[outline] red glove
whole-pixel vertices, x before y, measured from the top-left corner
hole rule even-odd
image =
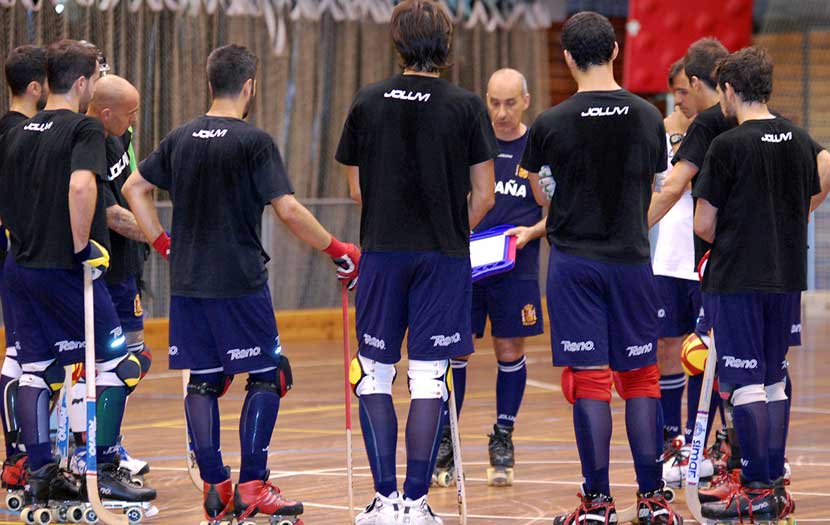
[[[347,288],[351,291],[356,286],[358,278],[358,267],[361,254],[359,248],[353,244],[349,243],[343,243],[333,236],[329,247],[323,251],[330,256],[337,267],[337,271],[338,280],[346,284]]]
[[[152,243],[153,248],[166,260],[170,259],[169,258],[170,252],[171,240],[169,236],[166,232],[162,232]]]

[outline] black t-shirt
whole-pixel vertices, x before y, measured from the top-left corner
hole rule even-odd
[[[550,243],[563,252],[602,261],[622,263],[646,263],[650,258],[647,217],[655,174],[665,170],[666,148],[665,132],[661,115],[655,106],[625,90],[578,92],[567,100],[543,113],[533,124],[521,164],[528,171],[538,173],[542,166],[549,165],[557,185],[547,219],[547,236]]]
[[[723,113],[718,103],[697,115],[691,124],[680,146],[672,159],[672,163],[676,164],[680,159],[685,160],[697,167],[698,173],[692,180],[692,187],[695,187],[709,147],[713,140],[722,133],[737,126],[737,121],[733,118],[726,118]],[[699,261],[707,251],[712,248],[710,244],[694,235],[695,261]]]
[[[753,291],[790,292],[806,289],[807,226],[811,197],[820,191],[813,141],[802,129],[782,118],[766,120],[750,120],[718,137],[712,142],[693,192],[694,197],[705,199],[718,209],[715,241],[703,281],[703,290],[710,293],[732,293]]]
[[[442,79],[412,75],[398,75],[361,89],[356,96],[345,124],[335,158],[344,165],[358,166],[362,201],[360,238],[363,251],[439,251],[450,256],[469,256],[469,229],[467,196],[470,191],[470,166],[493,159],[498,155],[498,146],[484,103],[475,95]]]
[[[8,131],[16,125],[28,119],[27,115],[14,111],[9,111],[0,118],[0,141],[3,140],[2,136]],[[6,242],[4,239],[0,239],[0,265],[5,260],[6,252]]]
[[[273,199],[293,192],[277,147],[270,135],[242,120],[222,117],[201,116],[171,132],[151,155],[140,164],[139,171],[145,179],[158,187],[170,192],[173,205],[171,260],[171,291],[172,295],[208,298],[239,297],[258,291],[267,281],[266,264],[269,258],[260,241],[261,221],[264,208]]]
[[[0,169],[0,214],[12,233],[11,248],[17,263],[28,268],[74,269],[79,267],[75,259],[68,201],[71,173],[86,169],[96,174],[98,183],[97,201],[89,237],[108,247],[109,237],[106,223],[104,199],[101,187],[107,173],[103,126],[98,120],[67,110],[51,110],[41,112],[5,134],[0,144],[0,157],[3,163]]]
[[[108,168],[107,181],[103,185],[106,208],[116,205],[129,210],[129,206],[121,191],[123,186],[130,174],[130,159],[126,150],[129,146],[130,136],[128,133],[121,137],[107,136],[106,141],[106,151]],[[143,269],[143,256],[146,245],[124,237],[115,231],[110,229],[111,251],[110,267],[105,275],[106,283],[111,284],[119,284],[132,277],[141,276]]]

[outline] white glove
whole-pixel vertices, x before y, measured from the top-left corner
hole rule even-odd
[[[548,165],[543,165],[539,173],[539,184],[545,194],[550,201],[555,193],[556,184],[550,168]]]

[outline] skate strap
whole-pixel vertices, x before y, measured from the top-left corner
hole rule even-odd
[[[773,489],[763,489],[759,490],[752,495],[748,494],[744,489],[744,487],[739,485],[728,496],[726,508],[728,508],[734,501],[739,520],[742,521],[743,517],[740,503],[742,499],[748,501],[748,509],[749,513],[748,517],[751,523],[754,523],[754,513],[752,503],[758,500],[773,494]]]
[[[276,486],[271,484],[269,481],[265,481],[254,502],[248,506],[242,514],[238,516],[238,519],[243,519],[249,517],[255,513],[261,505],[275,506],[275,507],[279,508],[285,505],[280,504],[286,501],[282,498],[280,489]]]
[[[675,514],[669,506],[667,501],[661,490],[658,493],[653,495],[641,498],[638,502],[638,506],[645,506],[645,507],[653,517],[666,516],[666,520],[659,522],[668,525],[680,525],[680,521],[675,519]]]
[[[565,523],[568,525],[580,525],[588,520],[599,520],[606,522],[613,512],[615,512],[615,507],[613,500],[604,502],[595,502],[591,500],[586,496],[578,492],[577,495],[582,500],[578,508],[568,516]]]

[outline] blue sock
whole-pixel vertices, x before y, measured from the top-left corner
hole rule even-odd
[[[52,462],[52,455],[49,422],[50,417],[49,404],[49,395],[48,390],[29,386],[21,386],[18,390],[18,406],[17,413],[21,431],[21,437],[27,451],[30,470],[36,470],[48,463]]]
[[[190,438],[202,479],[206,482],[214,484],[223,482],[229,478],[224,466],[220,448],[220,423],[218,401],[217,396],[212,394],[198,394],[189,392],[185,398],[185,411]],[[205,374],[191,375],[191,383],[209,383],[221,389],[223,385],[224,375],[220,372]]]
[[[512,428],[522,401],[527,379],[526,359],[523,355],[520,359],[510,362],[498,361],[498,368],[496,390],[497,424]]]
[[[787,401],[767,402],[767,407],[770,431],[769,436],[769,475],[771,480],[775,480],[784,476],[784,463],[788,426]]]
[[[2,374],[0,377],[0,415],[4,432],[6,455],[7,458],[18,452],[17,447],[17,442],[18,430],[10,431],[7,424],[7,419],[15,420],[15,414],[6,414],[6,404],[5,399],[8,399],[6,391],[9,388],[17,388],[17,384],[11,387],[8,385],[16,379]]]
[[[686,444],[691,443],[695,426],[699,402],[700,393],[702,389],[703,379],[703,374],[688,377],[687,398],[687,415],[686,426],[684,435]],[[705,444],[708,443],[708,437],[711,431],[718,409],[723,410],[722,405],[722,401],[718,393],[713,391],[711,396]]]
[[[455,392],[456,410],[459,417],[460,417],[461,411],[463,405],[466,389],[467,370],[468,360],[461,360],[453,359],[449,361],[452,368],[453,388]]]
[[[676,436],[680,435],[682,398],[686,383],[686,376],[684,373],[660,376],[660,381],[661,397],[660,401],[663,417],[663,427],[667,435],[672,438]]]
[[[404,484],[404,496],[412,500],[416,500],[427,494],[430,484],[435,461],[443,430],[443,401],[439,399],[412,399],[406,429],[407,472]]]
[[[626,400],[626,428],[633,459],[639,489],[641,493],[651,492],[659,488],[662,476],[662,466],[660,461],[663,445],[662,435],[654,432],[655,424],[661,419],[660,400],[643,396]]]
[[[274,384],[276,371],[272,371],[250,374],[246,395],[241,414],[239,429],[242,456],[239,483],[265,479],[267,472],[267,463],[268,449],[276,422],[280,404],[280,397],[276,391],[255,386],[251,387],[252,382],[269,383]]]
[[[767,403],[762,400],[744,405],[735,406],[733,412],[735,429],[738,435],[742,456],[741,460],[743,476],[747,481],[769,483],[770,479],[769,457],[770,441],[769,436],[770,424]]]
[[[577,445],[587,492],[591,494],[601,493],[610,496],[609,469],[609,463],[610,443],[612,431],[612,420],[609,402],[590,399],[578,399],[574,405],[573,414],[574,427]]]
[[[391,395],[385,394],[370,394],[359,397],[359,413],[362,432],[368,457],[374,480],[375,491],[387,497],[397,490],[396,471],[396,454],[398,423]]]

